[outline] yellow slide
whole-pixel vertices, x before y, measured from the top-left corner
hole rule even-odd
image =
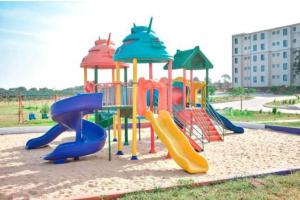
[[[162,142],[166,147],[168,149],[171,156],[177,164],[189,173],[203,173],[207,172],[208,168],[208,164],[206,160],[195,151],[185,136],[181,131],[176,125],[173,120],[169,112],[165,110],[161,110],[156,118],[152,112],[148,110],[144,117],[150,121],[156,133]]]

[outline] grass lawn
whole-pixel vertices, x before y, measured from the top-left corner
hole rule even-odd
[[[120,199],[127,200],[136,200],[141,199],[145,200],[149,199],[173,199],[191,200],[193,199],[218,200],[222,199],[231,200],[241,199],[245,200],[260,199],[260,200],[267,199],[279,199],[277,200],[285,199],[296,200],[300,199],[300,171],[290,175],[284,176],[270,176],[254,178],[242,179],[234,180],[219,184],[207,186],[194,187],[184,186],[166,190],[158,189],[152,192],[147,193],[143,192],[139,192],[126,195]]]
[[[229,119],[233,121],[253,122],[270,121],[283,120],[296,119],[300,119],[300,115],[298,114],[294,114],[282,113],[278,112],[275,114],[273,114],[272,112],[268,112],[248,111],[243,111],[231,109],[226,109],[219,112]]]
[[[291,106],[296,104],[300,104],[300,96],[296,96],[295,98],[289,99],[278,101],[275,100],[271,102],[266,103],[264,106],[269,107],[274,107],[281,108],[285,109],[283,108],[288,108],[288,106]]]
[[[240,101],[240,97],[238,96],[219,96],[215,97],[210,97],[210,103],[223,103],[227,102]],[[242,98],[244,99],[242,100],[249,100],[255,98],[251,96],[247,96]]]
[[[41,115],[40,110],[42,106],[46,104],[50,107],[52,105],[53,101],[54,100],[33,100],[31,101],[23,101],[23,103],[24,123],[20,124],[18,122],[18,101],[16,101],[0,102],[0,127],[5,127],[26,126],[34,126],[47,125],[51,125],[56,124],[50,119],[41,119]],[[35,113],[36,119],[37,120],[33,120],[29,121],[28,118],[28,114],[31,112]]]

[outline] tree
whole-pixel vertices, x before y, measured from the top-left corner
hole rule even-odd
[[[223,81],[224,89],[228,89],[230,86],[231,80],[231,76],[227,74],[223,74],[221,77],[221,78]]]
[[[233,96],[239,96],[240,98],[240,109],[242,112],[243,108],[243,97],[245,96],[249,96],[251,94],[256,92],[257,91],[253,88],[249,88],[240,87],[236,88],[232,88],[229,92],[230,95]]]
[[[294,51],[295,56],[293,66],[294,71],[296,75],[300,75],[300,50],[295,50],[297,51]]]

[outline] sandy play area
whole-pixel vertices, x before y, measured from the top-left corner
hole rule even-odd
[[[0,199],[26,198],[35,199],[66,199],[85,196],[100,195],[171,186],[182,183],[182,179],[197,182],[221,179],[228,177],[256,174],[263,172],[269,172],[278,170],[300,168],[300,137],[298,136],[262,130],[246,130],[245,134],[227,135],[224,142],[211,143],[205,145],[205,150],[202,154],[208,161],[210,168],[207,174],[199,174],[191,175],[185,172],[171,159],[163,159],[167,152],[160,142],[156,140],[158,154],[148,154],[150,142],[148,129],[143,131],[142,140],[138,143],[139,161],[130,161],[130,147],[124,147],[126,155],[119,157],[113,155],[113,161],[109,162],[107,147],[96,154],[84,157],[78,161],[60,165],[56,165],[43,161],[42,156],[49,152],[59,143],[72,140],[74,133],[70,132],[63,134],[58,138],[48,147],[29,151],[24,149],[24,145],[28,139],[38,136],[39,134],[25,134],[0,136]],[[115,145],[113,151],[116,152]]]

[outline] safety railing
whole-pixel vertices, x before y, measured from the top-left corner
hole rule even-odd
[[[210,117],[212,118],[215,123],[215,124],[217,127],[222,133],[222,139],[224,140],[225,131],[224,126],[224,124],[220,117],[218,116],[212,108],[208,101],[207,101],[205,105],[205,110]]]
[[[116,105],[116,93],[117,83],[98,83],[97,85],[96,83],[97,91],[98,92],[102,92],[103,94],[103,105],[105,106]],[[130,83],[120,83],[121,87],[121,105],[132,105],[132,84]]]
[[[198,144],[200,144],[201,148],[204,149],[204,137],[203,133],[201,129],[196,129],[198,128],[194,126],[195,124],[196,123],[191,124],[189,119],[185,118],[186,117],[181,117],[179,114],[179,110],[177,110],[173,108],[173,112],[174,120],[179,127],[182,127],[183,130],[187,132],[190,136],[194,136],[198,141]]]

